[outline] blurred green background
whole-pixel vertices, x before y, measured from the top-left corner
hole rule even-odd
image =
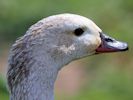
[[[83,65],[82,69],[84,70],[85,76],[82,78],[85,78],[84,85],[78,90],[76,94],[71,95],[67,94],[61,94],[56,91],[56,100],[89,100],[133,100],[133,49],[133,44],[132,46],[133,40],[133,0],[36,0],[0,0],[0,46],[1,44],[0,51],[0,100],[8,100],[9,94],[7,91],[5,74],[7,62],[7,56],[11,45],[16,39],[18,37],[24,34],[28,28],[39,20],[45,17],[56,14],[65,13],[73,13],[82,15],[87,17],[93,20],[103,31],[111,36],[120,40],[125,41],[129,44],[130,50],[127,52],[122,53],[118,53],[104,54],[96,56],[92,56],[80,61]]]

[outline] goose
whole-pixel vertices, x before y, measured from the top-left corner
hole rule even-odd
[[[39,21],[35,24],[30,27],[26,33],[26,34],[16,40],[16,41],[12,46],[9,56],[7,75],[7,81],[10,94],[10,100],[54,100],[54,84],[57,77],[58,73],[63,66],[64,66],[77,59],[78,59],[92,55],[103,53],[115,52],[128,50],[128,46],[127,43],[118,41],[104,34],[102,30],[91,20],[85,17],[79,15],[66,13],[64,14],[60,14],[47,17]]]

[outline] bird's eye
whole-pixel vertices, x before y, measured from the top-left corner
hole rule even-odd
[[[85,31],[81,28],[78,28],[74,30],[74,34],[77,36],[81,36],[84,32]]]

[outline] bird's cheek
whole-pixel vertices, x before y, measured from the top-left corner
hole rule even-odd
[[[92,39],[88,47],[89,49],[89,51],[94,51],[99,47],[101,43],[101,39],[98,37],[94,37],[90,38]]]
[[[97,37],[96,40],[96,48],[97,48],[101,45],[101,41],[102,42],[100,37]]]

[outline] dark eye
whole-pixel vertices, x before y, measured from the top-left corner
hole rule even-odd
[[[81,36],[84,32],[85,31],[81,28],[78,28],[74,30],[74,34],[77,36]]]

